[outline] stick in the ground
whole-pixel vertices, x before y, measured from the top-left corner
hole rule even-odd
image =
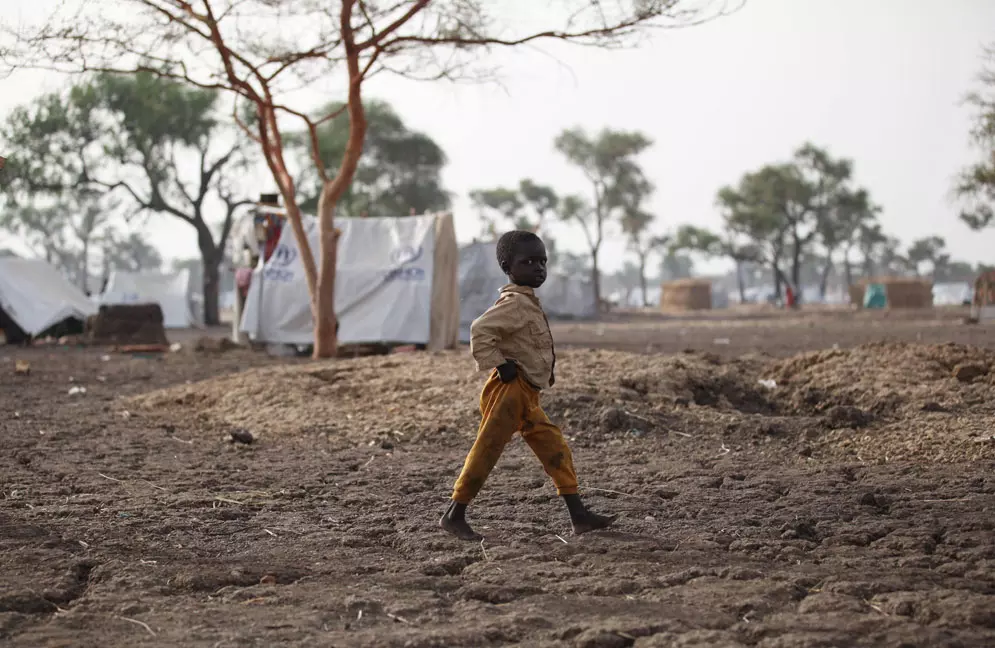
[[[585,486],[586,490],[602,492],[611,493],[630,497],[634,496],[631,494],[614,490],[598,488],[594,487],[586,487]]]
[[[101,477],[111,481],[122,483],[124,481],[123,480],[111,477],[99,472],[96,473]]]
[[[489,558],[484,545],[485,540],[481,538],[480,546],[485,560],[489,560]]]
[[[141,621],[121,616],[118,616],[117,618],[140,626],[146,630],[151,636],[155,637],[156,633],[152,630],[150,626],[145,623]]]
[[[569,544],[564,538],[557,534],[555,534],[555,537],[565,544]]]
[[[404,618],[398,615],[394,615],[394,614],[387,612],[386,615],[393,620],[406,624],[410,624],[411,622]]]

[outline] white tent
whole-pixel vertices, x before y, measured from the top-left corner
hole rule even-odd
[[[335,223],[342,233],[338,243],[338,261],[335,286],[335,310],[340,323],[339,342],[345,344],[378,343],[425,344],[431,350],[451,348],[457,344],[458,320],[458,253],[452,216],[444,214],[393,218],[340,219]],[[254,271],[240,326],[254,341],[303,345],[313,343],[313,321],[308,290],[297,243],[290,226],[283,228],[279,242],[269,260]],[[305,227],[315,258],[319,256],[318,230],[313,218],[308,218]]]
[[[935,306],[959,306],[971,303],[973,298],[974,290],[973,286],[967,282],[941,282],[934,284],[932,288],[933,298],[933,302]]]
[[[43,260],[2,257],[0,261],[0,309],[27,334],[36,335],[69,318],[84,320],[97,312],[97,306],[52,266]]]
[[[502,286],[508,283],[508,279],[502,272],[496,261],[496,242],[481,242],[468,245],[460,249],[459,276],[460,304],[460,340],[467,343],[470,338],[470,324],[495,302]],[[553,318],[582,318],[593,317],[597,313],[592,282],[587,279],[553,273],[548,276],[546,283],[536,292],[547,314]]]
[[[165,328],[190,328],[198,325],[198,321],[194,314],[194,295],[191,289],[190,273],[187,268],[173,273],[140,273],[124,271],[115,271],[110,274],[105,290],[98,298],[98,303],[106,305],[152,303],[158,303],[163,314]]]

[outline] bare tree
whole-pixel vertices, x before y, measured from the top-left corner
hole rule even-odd
[[[535,13],[503,12],[486,0],[336,0],[129,0],[109,6],[85,1],[77,12],[62,11],[30,33],[19,33],[2,55],[8,66],[84,71],[127,72],[146,70],[205,88],[227,91],[236,96],[234,116],[259,145],[286,205],[290,224],[299,245],[316,324],[314,355],[323,358],[336,354],[334,287],[338,233],[334,223],[335,207],[352,180],[361,155],[367,124],[362,97],[363,83],[380,71],[429,80],[482,74],[480,50],[522,46],[544,40],[568,41],[603,47],[623,46],[648,27],[673,27],[699,23],[726,12],[729,3],[709,0],[568,0]],[[318,211],[320,265],[316,265],[297,203],[297,191],[284,155],[284,123],[280,116],[300,119],[309,133],[312,160],[321,184]],[[347,102],[332,113],[314,115],[288,102],[288,93],[335,71],[343,78]],[[321,155],[318,126],[345,113],[349,121],[348,139],[338,168],[327,168]],[[250,105],[253,120],[240,119],[239,105]]]

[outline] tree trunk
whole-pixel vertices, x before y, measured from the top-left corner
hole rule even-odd
[[[737,282],[741,305],[746,303],[745,284],[743,275],[742,262],[738,261],[735,261]]]
[[[597,313],[601,313],[601,298],[600,275],[599,264],[598,260],[599,254],[599,250],[593,248],[592,253],[592,263],[591,276],[593,284],[595,311]]]
[[[779,300],[781,299],[782,295],[783,274],[780,269],[779,264],[780,259],[776,257],[775,258],[772,263],[772,270],[775,287],[775,297]]]
[[[640,287],[642,295],[642,304],[644,308],[648,308],[650,306],[647,293],[647,284],[645,268],[647,260],[647,254],[639,254],[639,275]]]
[[[88,296],[90,295],[88,270],[89,262],[89,240],[84,238],[80,262],[79,264],[81,273],[80,282],[82,291]]]
[[[792,289],[795,294],[795,305],[800,304],[801,290],[800,286],[801,280],[801,265],[802,247],[799,239],[796,235],[794,238],[794,244],[792,252],[792,272],[791,281]]]
[[[335,281],[337,262],[337,247],[338,233],[334,224],[334,203],[330,194],[330,183],[326,183],[320,196],[318,205],[320,261],[317,284],[317,293],[314,297],[315,329],[315,342],[313,356],[318,359],[337,356],[337,321],[334,304],[335,296]]]
[[[820,277],[820,297],[824,302],[826,298],[829,275],[834,266],[831,258],[827,260]]]
[[[223,252],[216,245],[207,224],[201,221],[196,225],[198,236],[198,245],[200,253],[202,266],[202,282],[204,315],[204,322],[206,326],[216,326],[220,324],[219,303],[220,277],[220,264],[222,260]]]
[[[204,322],[206,326],[216,326],[220,325],[219,293],[220,289],[220,255],[209,256],[204,254],[202,258],[203,270],[203,279],[202,286],[203,292]]]
[[[334,226],[335,207],[350,185],[361,157],[367,126],[367,121],[361,95],[363,77],[351,22],[352,18],[352,3],[343,2],[340,17],[340,31],[343,41],[349,79],[347,110],[350,122],[349,135],[341,163],[334,180],[324,182],[319,202],[319,223],[321,266],[317,280],[316,293],[312,293],[316,324],[313,357],[318,359],[337,356],[337,322],[334,304],[337,250],[337,244],[340,232]],[[314,160],[320,166],[320,152],[312,142]]]
[[[849,251],[848,249],[844,251],[843,259],[845,280],[848,290],[853,284],[852,267],[849,258]]]

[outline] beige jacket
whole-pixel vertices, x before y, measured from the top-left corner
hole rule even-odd
[[[546,389],[554,384],[555,351],[548,320],[532,288],[510,284],[501,288],[500,296],[495,304],[471,324],[471,352],[479,371],[490,371],[509,360],[516,362],[525,379],[538,389]]]

